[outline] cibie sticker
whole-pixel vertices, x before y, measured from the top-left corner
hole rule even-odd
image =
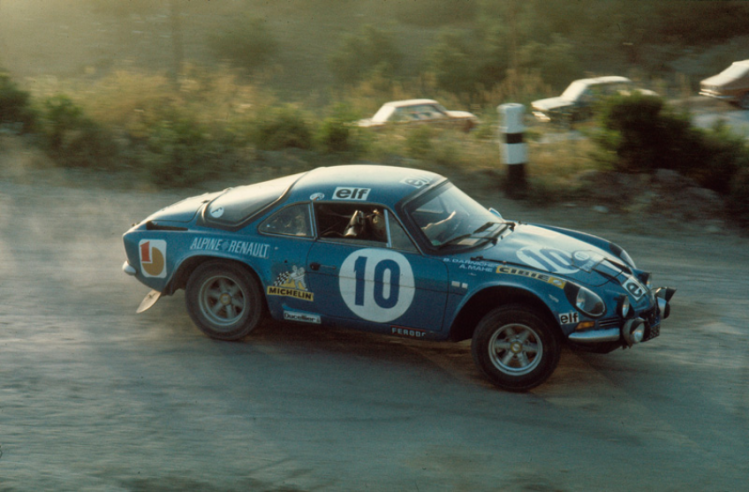
[[[339,281],[340,292],[345,303],[356,316],[369,321],[384,323],[397,319],[405,313],[412,304],[415,291],[414,275],[410,263],[403,255],[394,251],[368,248],[355,251],[346,258],[341,267]]]
[[[165,240],[158,240],[144,239],[139,242],[139,249],[141,272],[144,277],[159,278],[166,278],[166,259],[167,245]]]
[[[337,187],[333,194],[333,200],[348,200],[363,201],[367,200],[368,195],[371,190],[370,188],[346,187]]]

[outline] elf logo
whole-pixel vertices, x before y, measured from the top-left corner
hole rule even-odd
[[[337,187],[333,194],[333,200],[349,200],[364,201],[366,200],[371,189],[367,188],[345,187]]]
[[[566,324],[577,323],[579,320],[578,313],[576,312],[572,312],[564,314],[559,314],[559,319],[561,324]]]
[[[144,277],[166,278],[166,255],[167,245],[165,240],[150,240],[144,239],[139,242],[140,261],[141,271]]]

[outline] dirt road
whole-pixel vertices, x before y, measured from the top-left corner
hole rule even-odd
[[[730,234],[699,230],[663,232],[607,216],[585,223],[579,213],[524,210],[517,204],[488,203],[516,218],[578,226],[613,239],[626,248],[642,268],[654,270],[657,284],[679,288],[661,337],[636,348],[603,356],[564,352],[560,366],[548,383],[525,395],[502,392],[489,385],[473,366],[468,344],[423,343],[316,327],[268,324],[243,343],[219,343],[203,337],[186,317],[182,291],[139,316],[134,310],[148,290],[119,271],[124,258],[120,235],[134,222],[185,193],[150,193],[36,183],[0,182],[0,491],[259,490],[569,491],[584,490],[668,490],[745,491],[749,463],[749,241]]]

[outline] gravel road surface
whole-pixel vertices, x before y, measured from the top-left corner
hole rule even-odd
[[[490,202],[509,217],[581,228],[619,242],[643,268],[653,270],[657,284],[678,288],[660,338],[628,350],[601,356],[564,351],[558,370],[546,384],[524,395],[498,391],[481,377],[471,360],[469,344],[427,343],[310,326],[267,323],[243,343],[221,343],[205,338],[191,323],[185,311],[183,291],[162,300],[141,316],[134,313],[148,289],[120,271],[124,256],[120,235],[136,220],[187,195],[183,192],[153,193],[13,180],[0,184],[0,491],[133,491],[144,490],[393,491],[576,491],[580,490],[745,491],[749,469],[749,240],[731,233],[697,227],[661,230],[651,222],[604,216],[585,221],[581,210],[525,210],[518,204]]]

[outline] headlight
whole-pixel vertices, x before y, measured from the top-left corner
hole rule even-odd
[[[629,298],[626,294],[620,297],[617,306],[617,311],[619,315],[623,318],[627,317],[630,311],[631,306]]]
[[[601,298],[595,293],[584,287],[579,287],[576,297],[575,304],[580,311],[592,317],[599,317],[605,313],[605,306]]]

